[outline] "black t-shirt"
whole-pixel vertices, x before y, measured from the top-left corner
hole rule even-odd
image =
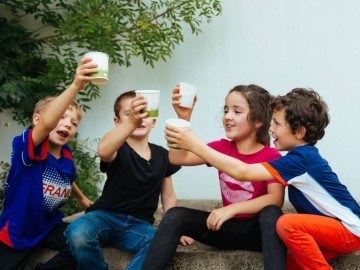
[[[170,163],[168,157],[168,150],[160,146],[149,143],[151,151],[151,159],[148,161],[140,156],[125,142],[118,151],[117,156],[113,162],[109,163],[101,161],[100,168],[102,172],[106,172],[107,177],[101,197],[86,211],[99,210],[104,210],[133,216],[148,221],[152,224],[155,221],[153,216],[157,208],[164,178],[173,174],[178,171],[181,167]]]

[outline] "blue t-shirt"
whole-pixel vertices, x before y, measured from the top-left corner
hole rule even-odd
[[[337,176],[332,170],[327,161],[322,158],[319,153],[317,148],[309,145],[295,147],[285,156],[277,160],[269,162],[262,163],[270,173],[286,186],[290,186],[288,192],[290,201],[295,208],[300,213],[304,213],[321,215],[335,218],[341,221],[343,225],[356,235],[360,237],[360,207],[344,185],[341,184]]]
[[[48,153],[48,138],[41,143],[36,149],[33,148],[32,141],[32,130],[25,130],[21,135],[14,138],[12,148],[10,171],[5,184],[5,197],[3,211],[0,217],[0,241],[9,246],[15,249],[22,250],[33,247],[39,243],[58,222],[63,218],[63,213],[58,209],[65,204],[69,197],[71,192],[71,185],[75,178],[75,169],[70,148],[66,145],[62,146],[61,157],[57,159]]]

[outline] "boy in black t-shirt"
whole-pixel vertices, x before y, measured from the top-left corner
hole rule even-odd
[[[147,103],[143,96],[136,97],[135,91],[128,91],[119,96],[114,103],[114,122],[116,127],[108,132],[101,140],[98,146],[98,153],[101,159],[101,170],[107,174],[107,179],[101,197],[88,209],[86,214],[73,222],[65,232],[66,237],[71,250],[78,263],[78,269],[107,269],[108,266],[104,259],[101,246],[110,245],[116,248],[135,253],[135,255],[126,269],[140,269],[156,229],[153,225],[154,220],[153,216],[157,208],[160,194],[164,212],[170,208],[176,206],[176,197],[172,183],[171,175],[178,171],[181,167],[170,164],[168,158],[168,151],[160,146],[149,143],[148,139],[150,131],[154,127],[156,120],[148,118],[145,110]],[[190,243],[192,238],[183,237]]]

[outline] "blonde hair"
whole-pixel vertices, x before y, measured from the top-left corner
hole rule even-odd
[[[48,103],[56,98],[56,96],[48,96],[38,101],[35,106],[33,114],[37,113],[40,114],[45,108]],[[83,112],[79,104],[74,100],[73,99],[69,106],[70,111],[71,110],[75,109],[77,113],[78,120],[82,120],[80,119],[82,118],[84,113]]]

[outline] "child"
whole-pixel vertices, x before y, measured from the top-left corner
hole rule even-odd
[[[142,268],[147,270],[152,269],[156,270],[165,269],[170,260],[176,251],[181,235],[185,234],[204,244],[227,250],[242,250],[263,251],[266,269],[285,269],[286,259],[286,248],[277,236],[275,228],[276,221],[282,213],[280,208],[283,204],[284,196],[284,189],[277,181],[270,178],[265,182],[252,183],[248,182],[237,182],[222,170],[218,172],[220,184],[223,206],[210,212],[180,207],[170,209],[163,217]],[[246,162],[251,163],[274,160],[281,156],[275,149],[269,147],[270,137],[268,132],[271,114],[269,107],[271,96],[265,89],[255,85],[240,85],[233,88],[226,97],[223,116],[223,124],[228,140],[223,139],[209,143],[207,147]],[[171,163],[188,166],[205,164],[208,162],[196,154],[182,150],[169,152]],[[179,86],[173,90],[173,105],[178,117],[189,120],[193,108],[179,107]],[[277,247],[278,253],[273,253],[274,247]],[[215,221],[216,227],[209,227]]]
[[[101,170],[107,174],[107,179],[101,197],[88,209],[86,214],[74,221],[65,232],[66,238],[72,252],[78,262],[78,269],[107,269],[108,265],[105,261],[101,248],[102,245],[110,245],[116,248],[136,253],[126,269],[140,269],[145,255],[155,232],[155,227],[151,226],[155,220],[153,216],[157,208],[160,193],[164,212],[170,208],[176,206],[176,197],[172,183],[171,175],[178,171],[181,167],[170,164],[168,158],[168,151],[160,146],[148,142],[149,134],[155,124],[155,119],[146,118],[148,112],[142,112],[146,107],[146,101],[143,96],[137,97],[133,90],[122,94],[117,98],[114,104],[114,122],[116,127],[107,133],[101,140],[98,146],[98,153],[101,159]]]
[[[92,202],[82,194],[74,182],[75,176],[75,168],[70,148],[66,144],[75,134],[82,115],[79,105],[73,101],[77,93],[93,78],[85,74],[97,71],[96,64],[90,63],[91,58],[82,58],[73,82],[66,90],[56,97],[49,97],[39,101],[35,107],[33,117],[33,129],[25,130],[20,136],[14,137],[11,159],[11,165],[5,186],[5,194],[4,207],[0,219],[0,269],[23,269],[31,255],[34,247],[42,245],[60,252],[46,263],[37,266],[38,269],[72,269],[76,269],[76,262],[66,244],[63,234],[68,224],[62,221],[63,214],[59,209],[65,204],[69,197],[72,189],[77,199],[83,206],[88,207]]]
[[[332,269],[326,261],[341,254],[351,253],[360,249],[360,208],[345,186],[340,183],[336,175],[328,164],[320,155],[315,145],[317,141],[323,137],[329,118],[327,105],[315,91],[310,89],[296,88],[284,96],[279,96],[272,101],[271,106],[273,113],[272,123],[270,128],[276,149],[280,151],[289,151],[286,156],[274,161],[252,164],[246,164],[238,160],[216,152],[196,138],[191,131],[186,132],[170,127],[166,130],[167,138],[174,142],[170,147],[180,147],[198,155],[212,165],[238,180],[257,181],[264,181],[275,177],[285,186],[289,186],[289,199],[299,214],[288,214],[281,217],[277,223],[277,232],[288,248],[287,269]],[[213,220],[208,224],[212,230],[217,229],[217,221]]]

